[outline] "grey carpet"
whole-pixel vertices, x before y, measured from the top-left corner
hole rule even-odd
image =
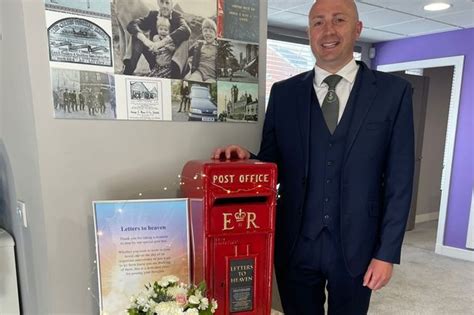
[[[402,260],[401,265],[395,267],[392,279],[388,286],[373,294],[369,314],[430,314],[457,314],[461,315],[468,314],[474,314],[474,263],[438,255],[434,253],[436,237],[437,220],[416,225],[414,230],[406,233],[402,254]]]

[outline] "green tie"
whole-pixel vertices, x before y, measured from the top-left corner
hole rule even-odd
[[[337,95],[335,90],[337,85],[340,81],[342,77],[338,75],[330,75],[324,79],[324,83],[328,84],[329,88],[321,108],[328,128],[331,134],[333,134],[337,126],[339,113],[339,99]]]

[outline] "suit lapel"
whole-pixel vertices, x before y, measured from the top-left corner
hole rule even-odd
[[[362,125],[373,103],[377,91],[375,78],[372,72],[367,67],[364,63],[359,63],[360,67],[349,101],[354,103],[351,104],[354,108],[352,119],[348,133],[344,157],[344,163],[348,157]]]
[[[312,101],[312,94],[314,89],[313,85],[314,75],[314,70],[308,72],[302,79],[300,83],[296,92],[297,99],[296,106],[299,130],[300,134],[299,138],[301,142],[302,154],[305,167],[304,172],[305,176],[309,175],[308,174],[309,164],[309,144],[310,136],[309,138],[310,120],[310,108]]]

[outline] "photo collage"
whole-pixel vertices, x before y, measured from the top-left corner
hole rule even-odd
[[[259,0],[94,0],[86,1],[64,0],[45,0],[51,72],[54,117],[68,119],[100,119],[223,122],[257,122],[258,116]]]

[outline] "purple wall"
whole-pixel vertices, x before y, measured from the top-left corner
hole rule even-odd
[[[376,44],[376,57],[373,63],[373,68],[380,65],[463,55],[465,56],[461,94],[452,173],[444,240],[444,245],[465,249],[466,244],[471,198],[474,181],[473,153],[474,133],[473,123],[474,119],[474,104],[473,100],[474,80],[474,28],[399,40]]]

